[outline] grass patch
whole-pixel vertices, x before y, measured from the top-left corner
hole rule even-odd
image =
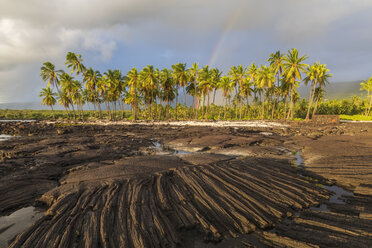
[[[340,115],[340,119],[342,120],[359,121],[372,121],[372,116],[358,115]]]

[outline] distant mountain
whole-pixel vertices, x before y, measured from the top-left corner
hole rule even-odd
[[[348,82],[340,82],[330,83],[330,84],[326,86],[325,91],[326,89],[326,95],[325,99],[341,99],[350,98],[354,96],[365,96],[364,92],[360,91],[360,83],[363,81],[350,81]],[[309,96],[310,88],[309,86],[301,85],[298,90],[299,94],[300,92],[301,98],[306,98],[306,100]]]

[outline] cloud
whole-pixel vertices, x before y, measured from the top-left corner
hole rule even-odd
[[[0,95],[17,96],[16,91],[12,90],[9,85],[21,85],[26,83],[19,79],[26,73],[34,73],[28,85],[40,85],[38,68],[45,61],[51,61],[62,66],[67,51],[74,51],[94,59],[95,64],[109,64],[114,57],[116,61],[125,61],[115,57],[124,50],[130,50],[131,56],[135,56],[135,50],[139,56],[135,61],[167,61],[194,56],[208,60],[222,33],[230,37],[222,44],[223,48],[217,58],[216,64],[227,67],[226,63],[252,62],[252,56],[259,57],[258,53],[280,48],[288,49],[293,46],[306,49],[310,52],[315,51],[315,56],[331,60],[324,63],[332,64],[333,59],[337,71],[337,54],[344,50],[351,59],[358,50],[370,54],[372,38],[369,29],[372,19],[369,14],[372,4],[370,0],[203,0],[156,0],[112,0],[108,1],[98,0],[29,0],[25,1],[7,0],[0,0]],[[363,24],[353,22],[357,16],[364,16]],[[130,61],[126,60],[124,66],[130,67]],[[362,37],[359,41],[350,34]],[[346,37],[339,41],[340,34]],[[30,68],[36,68],[37,72],[32,72]]]

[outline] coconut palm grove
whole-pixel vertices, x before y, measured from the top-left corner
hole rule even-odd
[[[53,106],[57,103],[65,108],[65,117],[69,119],[77,119],[94,118],[114,120],[124,119],[139,120],[236,120],[259,119],[286,119],[303,118],[307,120],[317,113],[332,112],[331,107],[326,105],[321,105],[327,85],[332,75],[326,65],[317,62],[312,65],[306,65],[307,55],[301,55],[297,49],[293,48],[284,54],[278,51],[270,55],[265,65],[257,65],[253,63],[246,67],[242,65],[232,66],[227,72],[194,63],[189,67],[184,63],[173,64],[171,68],[154,68],[151,64],[141,69],[133,68],[125,74],[120,69],[110,69],[105,72],[101,72],[85,65],[81,55],[70,52],[66,55],[66,65],[68,72],[57,68],[50,62],[45,62],[41,68],[41,76],[46,85],[40,93],[42,104],[50,106],[55,119]],[[360,102],[352,114],[362,114],[369,115],[372,103],[372,77],[361,84],[361,89],[368,93],[367,100]],[[309,100],[301,99],[297,90],[302,82],[310,88]],[[219,90],[222,94],[222,102],[216,103],[216,94]],[[343,102],[338,105],[353,105],[348,102]],[[192,101],[187,102],[187,96],[192,96]],[[83,108],[90,108],[87,113]]]

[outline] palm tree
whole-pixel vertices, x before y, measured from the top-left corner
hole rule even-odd
[[[160,86],[162,91],[161,92],[161,98],[165,103],[166,101],[166,119],[169,120],[169,114],[170,102],[174,100],[176,96],[176,89],[174,83],[174,81],[172,75],[172,71],[167,69],[168,68],[164,68],[160,73]]]
[[[58,103],[65,108],[67,114],[67,118],[70,119],[70,111],[69,113],[70,100],[68,95],[67,92],[63,91],[61,92],[59,93],[61,93],[58,97]]]
[[[258,98],[257,96],[258,90],[256,82],[257,72],[258,72],[258,68],[255,63],[252,63],[247,69],[247,78],[253,87],[252,90],[253,94],[254,92],[254,97],[253,99],[254,103],[254,107],[258,106],[257,105]]]
[[[116,119],[117,102],[118,103],[119,101],[119,104],[121,112],[121,119],[123,119],[124,115],[123,103],[122,98],[122,94],[125,90],[125,85],[124,78],[120,70],[111,70],[109,69],[108,71],[104,73],[107,79],[109,89],[108,92],[109,101],[112,105],[111,109],[114,110],[110,113],[112,113],[112,119]]]
[[[227,99],[234,87],[233,83],[230,77],[229,76],[225,76],[223,77],[222,77],[219,83],[219,86],[218,86],[222,91],[223,98],[225,102],[224,105],[224,119],[226,119],[226,115],[227,105],[228,105],[227,103],[228,99]],[[219,118],[220,120],[220,116],[219,114]]]
[[[318,87],[315,89],[314,96],[316,100],[316,101],[313,112],[312,116],[314,116],[317,110],[318,104],[323,98],[325,94],[325,90],[323,88],[319,87]]]
[[[318,85],[319,81],[320,83],[326,75],[329,70],[324,66],[327,66],[318,62],[316,63],[315,63],[307,69],[307,76],[304,80],[306,86],[309,82],[311,82],[311,86],[309,98],[309,104],[307,113],[306,118],[306,120],[308,120],[310,115],[310,109],[311,109],[314,98],[315,89]]]
[[[199,86],[203,100],[203,108],[205,105],[205,96],[207,96],[208,102],[207,100],[207,105],[205,109],[205,113],[202,113],[202,118],[205,114],[205,119],[207,119],[208,113],[208,109],[210,101],[210,94],[209,94],[212,88],[212,83],[211,85],[212,78],[212,74],[210,69],[209,71],[209,66],[207,65],[204,67],[203,67],[199,73]]]
[[[138,91],[139,81],[139,74],[136,68],[132,68],[127,74],[127,83],[129,87],[129,98],[130,96],[128,103],[130,103],[132,107],[134,121],[137,120],[138,106],[138,101],[139,95]]]
[[[211,82],[213,89],[213,98],[212,102],[213,104],[215,103],[215,99],[216,91],[217,91],[219,87],[219,83],[221,79],[222,72],[217,68],[213,68],[212,70],[211,68],[211,72],[212,82]]]
[[[284,62],[284,55],[279,51],[275,52],[277,53],[272,53],[269,58],[268,61],[273,69],[274,72],[277,78],[277,88],[273,89],[274,102],[272,108],[272,119],[274,114],[275,108],[275,106],[278,105],[279,92],[280,84],[281,80],[280,80],[284,67],[283,60]]]
[[[152,104],[155,98],[155,92],[157,88],[157,76],[153,66],[151,65],[146,66],[148,67],[143,68],[143,69],[140,73],[139,77],[141,82],[144,95],[145,99],[145,103],[146,101],[148,105],[149,118],[150,116],[152,120],[153,119],[152,110]]]
[[[42,77],[43,81],[48,82],[47,84],[47,88],[50,87],[56,87],[58,91],[58,88],[59,84],[58,75],[64,71],[60,70],[55,70],[55,66],[51,63],[49,62],[45,62],[41,68],[41,72],[40,76]]]
[[[241,65],[237,66],[232,66],[229,71],[228,74],[234,82],[236,89],[236,93],[237,101],[238,101],[236,105],[236,119],[237,117],[237,110],[239,104],[240,112],[240,120],[242,117],[241,98],[241,94],[240,91],[243,87],[243,83],[247,73],[247,70]]]
[[[198,79],[199,70],[198,63],[192,63],[192,67],[188,69],[189,73],[189,80],[191,83],[189,86],[190,91],[189,89],[188,93],[193,96],[193,105],[195,109],[195,118],[197,118],[198,114],[198,104],[195,102],[200,100],[198,98],[196,101],[195,97],[197,97]]]
[[[271,67],[267,67],[265,64],[265,66],[261,66],[257,73],[257,81],[256,81],[258,88],[260,88],[264,90],[268,88],[269,89],[274,85],[275,79],[275,75]],[[262,112],[261,117],[263,120],[264,116],[264,112],[265,98],[262,103]]]
[[[76,54],[72,52],[68,52],[68,53],[66,56],[66,60],[65,64],[66,64],[68,68],[71,68],[71,73],[70,71],[71,76],[75,71],[76,73],[76,75],[79,75],[81,73],[83,73],[84,74],[86,70],[85,66],[82,63],[83,59],[82,59],[80,54]]]
[[[179,86],[183,87],[184,97],[184,106],[186,106],[186,93],[185,88],[189,79],[189,76],[188,71],[186,68],[186,64],[184,63],[179,63],[175,65],[172,65],[173,73],[173,78],[175,81],[176,82],[177,94],[178,96],[178,88]],[[176,120],[177,118],[177,96],[176,98]]]
[[[367,101],[369,98],[369,105],[367,109],[366,110],[365,114],[367,117],[370,113],[371,108],[372,104],[372,77],[368,78],[370,79],[364,81],[360,84],[361,86],[360,90],[362,91],[363,90],[367,91]]]
[[[326,68],[325,65],[321,65],[320,68],[320,72],[318,76],[318,92],[319,92],[315,98],[316,99],[314,109],[312,115],[313,117],[316,113],[318,105],[322,98],[324,94],[324,88],[326,84],[329,84],[329,78],[332,77],[332,74],[329,74],[329,69]]]
[[[62,87],[62,92],[64,92],[60,94],[60,98],[62,98],[62,95],[65,94],[64,98],[65,97],[67,97],[67,100],[69,104],[72,108],[74,117],[76,120],[76,115],[73,100],[74,82],[74,78],[68,74],[64,72],[60,75],[59,79]],[[64,104],[63,104],[64,106],[66,105]]]
[[[303,63],[303,61],[307,59],[306,55],[299,57],[297,48],[292,48],[284,58],[284,67],[286,71],[286,81],[290,82],[291,88],[291,96],[290,109],[288,113],[287,120],[290,116],[292,120],[293,119],[294,113],[294,103],[293,98],[296,91],[295,86],[296,88],[296,79],[300,80],[301,81],[302,80],[301,76],[301,72],[306,72],[305,70],[308,66],[309,65]]]
[[[280,83],[280,77],[282,72],[284,68],[284,64],[283,63],[284,59],[284,55],[282,55],[280,51],[278,51],[275,53],[270,54],[270,59],[269,57],[268,62],[270,62],[270,66],[271,66],[274,72],[274,73],[277,77],[278,87]]]
[[[42,100],[42,104],[45,105],[50,106],[52,110],[53,119],[55,119],[55,116],[53,106],[55,105],[56,101],[55,96],[57,96],[57,94],[52,92],[51,88],[49,87],[45,87],[47,88],[43,88],[39,94],[39,97],[45,97]]]
[[[95,72],[91,67],[85,72],[83,82],[85,82],[85,86],[88,91],[89,95],[93,96],[90,98],[93,100],[93,104],[98,107],[99,113],[99,117],[102,118],[102,113],[101,108],[99,102],[98,96],[98,92],[96,90],[97,83],[102,76],[100,72],[96,70]]]
[[[84,103],[82,95],[82,84],[77,80],[73,80],[71,86],[71,98],[73,102],[77,107],[78,112],[80,119],[84,119],[84,115],[83,108]]]
[[[242,97],[243,95],[246,99],[247,111],[246,116],[248,119],[249,115],[249,95],[250,97],[253,91],[252,87],[254,84],[255,83],[251,82],[249,78],[245,78],[243,82],[243,87],[241,91]]]
[[[97,91],[100,95],[103,102],[105,102],[107,114],[108,117],[111,118],[111,111],[109,101],[109,94],[110,96],[109,89],[109,80],[106,75],[104,75],[98,79],[96,87],[97,89]]]

